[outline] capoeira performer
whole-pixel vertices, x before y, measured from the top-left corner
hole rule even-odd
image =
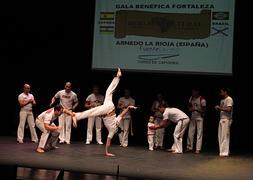
[[[104,103],[100,106],[95,107],[86,111],[73,113],[73,126],[77,128],[77,121],[83,119],[90,117],[99,116],[104,115],[103,120],[105,125],[108,130],[109,133],[107,139],[105,150],[105,155],[108,156],[115,156],[115,155],[108,152],[108,150],[111,144],[111,140],[113,136],[116,132],[118,128],[120,122],[122,118],[129,110],[130,109],[136,109],[136,107],[132,106],[128,106],[120,115],[116,117],[115,108],[112,98],[113,97],[113,93],[117,86],[119,82],[121,75],[121,71],[118,67],[117,75],[116,75],[107,89],[105,97]]]
[[[115,109],[111,112],[106,115],[105,116],[103,119],[105,125],[109,133],[108,134],[105,149],[105,155],[108,156],[116,156],[113,154],[108,151],[111,144],[111,141],[114,135],[117,131],[121,121],[125,119],[122,119],[128,112],[131,109],[135,109],[138,107],[132,106],[128,106],[128,107],[124,109],[121,113],[121,114],[116,117]]]
[[[51,102],[51,106],[58,98],[60,99],[60,103],[64,108],[69,110],[74,111],[78,104],[78,99],[76,93],[72,91],[72,85],[70,82],[66,82],[63,90],[58,91],[52,99]],[[71,136],[71,130],[72,120],[71,116],[65,113],[63,113],[59,118],[59,125],[62,126],[62,131],[61,129],[59,138],[60,139],[60,143],[63,143],[70,144]]]
[[[129,146],[128,145],[128,139],[130,124],[131,126],[131,135],[133,135],[132,130],[132,116],[130,112],[129,112],[122,118],[125,120],[121,121],[119,128],[120,126],[121,132],[120,131],[119,136],[120,146],[125,147]],[[118,108],[120,111],[121,113],[126,107],[131,106],[135,106],[135,99],[133,99],[130,95],[130,91],[129,89],[125,89],[124,92],[124,96],[119,98],[118,103]]]
[[[95,123],[96,134],[96,138],[97,144],[103,145],[101,134],[102,126],[102,120],[101,116],[96,116],[98,117],[88,117],[87,129],[86,144],[90,144],[92,141],[93,135],[93,131],[94,125]],[[85,106],[88,110],[89,109],[102,105],[104,100],[104,96],[99,93],[99,87],[96,85],[94,85],[92,91],[94,92],[88,96],[85,101]]]
[[[18,97],[18,101],[20,106],[20,111],[19,116],[20,116],[18,129],[17,132],[17,139],[18,143],[22,144],[23,143],[24,135],[24,129],[26,121],[27,120],[29,126],[31,137],[32,142],[38,143],[38,139],[37,134],[35,128],[34,118],[32,110],[32,108],[35,104],[36,106],[36,102],[33,95],[30,92],[30,88],[31,88],[29,84],[24,84],[23,91]]]
[[[163,113],[163,119],[159,125],[154,125],[153,129],[163,128],[168,126],[171,122],[177,123],[176,127],[175,128],[173,136],[174,136],[174,143],[169,151],[170,151],[177,154],[179,153],[183,153],[183,136],[186,129],[189,123],[189,118],[184,112],[177,108],[171,108],[166,106],[168,105],[164,104],[160,104],[159,107],[160,112]]]
[[[215,108],[216,110],[220,112],[220,119],[218,132],[219,148],[219,153],[220,157],[225,157],[229,156],[229,152],[230,134],[230,127],[232,123],[233,104],[233,99],[228,95],[229,91],[227,88],[221,88],[220,91],[220,95],[222,96],[222,100],[220,101],[220,105],[216,105]]]
[[[154,101],[152,105],[151,110],[154,114],[154,119],[155,119],[154,123],[157,124],[158,124],[162,121],[163,117],[163,115],[159,110],[159,105],[163,103],[166,104],[168,103],[164,100],[162,93],[158,93],[157,96],[157,100]],[[155,149],[163,149],[163,144],[165,128],[162,128],[155,130]]]
[[[192,91],[192,95],[189,100],[188,108],[191,113],[191,118],[189,126],[187,141],[187,150],[188,152],[193,150],[193,146],[195,131],[197,129],[196,149],[195,153],[198,154],[200,153],[202,147],[203,131],[203,127],[204,115],[206,108],[206,99],[205,101],[204,97],[200,96],[199,91],[197,88],[193,88]]]
[[[59,135],[62,128],[61,126],[57,126],[52,122],[63,113],[70,115],[74,114],[70,111],[66,109],[62,109],[64,108],[59,104],[58,105],[43,112],[36,118],[36,125],[41,131],[42,132],[38,147],[37,147],[36,151],[40,153],[42,153],[46,151],[44,150],[55,149],[58,147],[56,146],[58,139]],[[49,140],[48,137],[51,133],[51,137]]]
[[[155,134],[157,132],[153,129],[152,128],[155,124],[155,118],[152,116],[150,116],[149,119],[149,121],[147,125],[147,138],[149,146],[149,150],[152,151],[154,150],[154,146],[155,142],[154,144]]]

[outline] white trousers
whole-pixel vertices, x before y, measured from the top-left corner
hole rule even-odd
[[[181,120],[178,122],[175,128],[173,136],[174,138],[174,144],[173,144],[171,149],[177,153],[183,153],[183,139],[184,133],[189,123],[189,118],[186,119],[182,120]]]
[[[20,119],[19,120],[19,125],[17,131],[17,141],[23,141],[24,137],[24,132],[26,120],[27,120],[29,127],[31,135],[31,140],[35,142],[39,141],[38,140],[37,134],[35,129],[35,125],[34,118],[32,111],[21,110],[19,114]]]
[[[187,142],[187,149],[193,150],[194,138],[195,132],[197,128],[197,133],[196,146],[196,150],[200,151],[202,147],[203,131],[203,118],[199,117],[200,118],[192,118],[190,121],[188,133]]]
[[[229,151],[230,135],[230,128],[232,123],[232,119],[220,119],[218,133],[219,149],[221,157],[222,156],[227,156],[229,155]]]
[[[43,149],[47,146],[45,145],[48,144],[54,147],[55,146],[56,146],[58,139],[60,133],[57,131],[55,131],[51,132],[51,136],[49,140],[48,139],[49,134],[50,136],[50,131],[46,130],[44,124],[44,122],[38,119],[36,119],[36,125],[40,130],[42,132],[38,147]],[[52,125],[54,125],[53,122]]]
[[[115,109],[115,107],[112,99],[113,93],[117,86],[119,82],[120,78],[115,76],[111,83],[107,89],[104,102],[103,105],[95,107],[91,109],[81,112],[76,113],[76,119],[79,120],[84,119],[88,117],[93,117],[97,116],[105,115],[108,113],[109,113]]]
[[[147,138],[149,146],[149,150],[153,150],[154,146],[154,141],[155,135],[147,135]]]
[[[107,137],[111,139],[113,138],[114,134],[118,131],[118,127],[120,123],[121,120],[122,122],[122,118],[115,117],[114,119],[110,119],[109,121],[112,121],[108,123],[108,121],[107,123],[108,119],[106,121],[105,117],[103,120],[104,120],[105,127],[106,127],[108,131],[108,135]]]
[[[121,132],[119,134],[119,140],[121,145],[126,147],[127,145],[128,147],[128,141],[129,129],[131,121],[131,120],[130,116],[129,118],[123,118],[124,120],[120,122],[119,127],[121,128]]]
[[[70,143],[71,136],[72,120],[71,116],[64,113],[62,113],[59,117],[59,126],[63,127],[62,128],[62,130],[60,132],[60,137],[59,135],[60,142],[63,142]]]
[[[155,138],[154,136],[155,140],[155,146],[158,147],[158,146],[163,147],[163,143],[164,137],[165,128],[162,128],[155,130]],[[156,119],[155,122],[155,124],[159,124],[161,121],[161,119]]]
[[[101,143],[102,142],[101,137],[102,122],[102,118],[100,117],[90,117],[88,118],[87,131],[87,135],[86,142],[91,142],[93,137],[93,130],[94,124],[95,122],[96,130],[96,139],[97,143]]]

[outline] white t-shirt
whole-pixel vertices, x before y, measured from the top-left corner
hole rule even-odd
[[[112,116],[107,116],[103,118],[104,124],[107,128],[108,129],[114,128],[118,127],[120,120],[121,122],[122,117],[120,116],[116,117],[116,114]]]
[[[175,123],[179,123],[177,122],[183,119],[189,118],[184,112],[177,108],[166,108],[163,114],[163,120],[169,119],[171,121]]]
[[[86,99],[86,101],[91,102],[89,103],[93,103],[97,106],[102,105],[104,100],[104,96],[100,94],[96,95],[93,93],[89,95]]]
[[[155,130],[154,129],[150,129],[150,127],[154,126],[154,123],[149,122],[147,126],[147,134],[150,135],[154,135],[155,134]]]
[[[55,95],[54,97],[56,98],[60,98],[60,102],[63,107],[68,109],[72,109],[73,108],[73,104],[77,102],[78,100],[77,95],[72,91],[71,91],[68,93],[67,94],[65,90],[60,90],[62,91],[58,91]]]
[[[230,112],[220,111],[220,118],[223,119],[232,119],[233,105],[233,99],[229,96],[227,97],[226,98],[221,100],[220,105],[220,107],[231,107],[232,109],[232,111]]]
[[[56,115],[55,117],[54,108],[52,108],[48,110],[41,113],[38,117],[39,120],[42,121],[47,124],[51,124],[57,117]]]
[[[22,100],[28,101],[32,99],[33,100],[34,100],[34,96],[32,94],[28,93],[29,94],[21,93],[18,97],[18,101],[24,101]],[[32,109],[32,103],[29,103],[24,106],[20,108],[22,109],[20,110],[24,110],[31,111]]]
[[[189,102],[192,106],[194,110],[198,110],[198,111],[193,111],[192,114],[192,118],[199,118],[203,117],[201,115],[201,113],[197,112],[202,110],[201,109],[204,107],[206,107],[206,101],[203,97],[199,96],[198,98],[192,97],[190,97]]]
[[[118,104],[122,104],[125,108],[126,107],[130,105],[135,106],[135,100],[131,97],[128,98],[122,97],[120,99],[119,97]],[[131,118],[130,112],[129,111],[125,114],[124,118]]]

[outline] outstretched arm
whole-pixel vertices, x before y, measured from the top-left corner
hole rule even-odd
[[[65,108],[63,109],[63,113],[65,113],[73,117],[74,115],[75,117],[75,113],[70,110],[69,110]]]
[[[166,128],[167,127],[171,124],[171,121],[168,119],[164,120],[163,120],[157,125],[152,126],[154,127],[149,127],[152,129]]]
[[[123,110],[119,116],[124,117],[127,112],[131,109],[137,109],[137,107],[133,106],[129,106]]]

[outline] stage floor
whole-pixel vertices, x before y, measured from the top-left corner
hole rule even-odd
[[[176,154],[172,154],[165,151],[150,151],[145,147],[133,147],[123,148],[118,145],[112,145],[111,152],[117,155],[114,157],[104,157],[104,145],[99,145],[95,144],[87,145],[83,142],[73,142],[69,145],[59,145],[60,148],[52,151],[40,154],[35,152],[37,144],[26,142],[23,144],[16,144],[16,137],[0,137],[0,165],[13,165],[20,167],[38,168],[52,170],[62,170],[72,172],[81,172],[86,174],[117,175],[117,167],[119,167],[119,176],[123,177],[153,179],[253,179],[253,173],[252,169],[253,165],[253,154],[238,153],[226,158],[219,157],[217,152],[204,152],[198,155],[193,153]]]

